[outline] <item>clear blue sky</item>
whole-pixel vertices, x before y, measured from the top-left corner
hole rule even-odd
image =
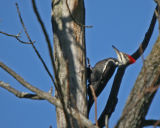
[[[154,0],[137,0],[131,1],[125,0],[121,1],[113,0],[103,0],[99,1],[95,0],[85,0],[86,14],[86,25],[93,25],[94,27],[90,29],[86,29],[86,39],[87,55],[90,59],[92,66],[99,60],[110,57],[117,57],[111,46],[114,45],[119,49],[131,55],[137,48],[143,39],[144,35],[148,28],[155,6]],[[12,94],[1,88],[0,89],[0,128],[49,128],[50,125],[56,127],[56,119],[55,108],[46,101],[35,101],[24,99],[19,99]],[[31,46],[21,44],[14,39],[0,34],[0,60],[6,64],[23,77],[30,83],[46,91],[49,90],[52,83],[39,60],[37,58]],[[18,18],[16,9],[15,2],[19,2],[20,9],[27,28],[32,40],[36,40],[36,46],[45,60],[51,70],[52,70],[50,61],[48,55],[47,47],[39,25],[32,10],[31,0],[0,0],[0,30],[6,32],[13,34],[19,33],[22,29],[21,25]],[[142,66],[142,61],[140,58],[136,63],[128,68],[122,82],[119,94],[119,101],[115,111],[110,120],[110,128],[112,128],[116,123],[123,109],[124,105]],[[53,38],[51,24],[51,0],[39,1],[37,0],[37,5],[51,39]],[[147,118],[156,119],[160,119],[160,101],[159,103],[160,92],[158,92],[147,116]],[[0,68],[0,80],[8,83],[20,91],[28,91],[18,83],[9,75]],[[106,88],[98,99],[98,114],[102,111],[106,101],[113,79],[111,79]],[[144,55],[146,57],[151,50],[157,36],[158,31],[157,28]],[[92,109],[91,114],[91,120],[94,121],[94,114]],[[22,39],[25,40],[24,35],[22,33]]]

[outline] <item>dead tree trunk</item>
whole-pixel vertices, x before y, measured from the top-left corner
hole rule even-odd
[[[55,72],[56,76],[55,77],[56,81],[59,81],[59,85],[62,91],[63,100],[64,100],[65,107],[67,107],[71,106],[81,113],[86,116],[87,112],[86,93],[86,75],[85,71],[86,63],[85,57],[86,59],[85,37],[85,30],[83,26],[85,23],[85,14],[84,1],[82,0],[53,0],[52,5],[52,20],[54,39],[54,53],[56,70]],[[76,127],[76,128],[80,127],[80,122],[75,119],[71,116],[67,114],[67,118],[65,115],[64,111],[60,108],[56,108],[57,120],[57,127],[61,128],[68,127]]]

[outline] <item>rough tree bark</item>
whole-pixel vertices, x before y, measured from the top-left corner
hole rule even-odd
[[[65,106],[71,106],[86,116],[87,112],[86,93],[86,75],[85,71],[86,63],[85,57],[86,59],[85,37],[85,30],[82,24],[85,24],[85,14],[84,1],[82,0],[53,0],[52,3],[52,20],[54,39],[54,53],[56,69],[56,75],[55,77],[56,81],[59,81],[62,92],[63,97],[65,104]],[[74,119],[72,116],[69,115],[66,117],[70,119],[66,119],[64,112],[62,109],[56,108],[57,120],[57,125],[59,128],[70,127],[76,127],[76,128],[80,127],[80,122]]]
[[[144,64],[140,73],[135,83],[134,87],[131,92],[123,111],[122,115],[116,126],[116,128],[140,128],[144,126],[145,118],[153,99],[156,92],[159,84],[160,84],[160,34],[151,52],[144,62]]]
[[[1,62],[0,61],[0,66],[26,88],[33,92],[33,94],[25,93],[19,91],[7,84],[0,80],[0,87],[4,88],[14,94],[20,98],[24,98],[42,100],[46,100],[53,104],[58,108],[56,108],[57,120],[57,128],[67,128],[65,127],[73,128],[83,128],[84,124],[87,127],[94,127],[90,121],[86,119],[87,115],[86,84],[86,59],[85,36],[85,30],[84,26],[85,22],[85,15],[84,0],[52,0],[52,21],[54,40],[54,55],[55,63],[53,63],[54,67],[56,86],[57,91],[56,98],[51,95],[52,91],[47,93],[37,88],[30,84],[26,81],[20,76],[11,69]],[[116,128],[139,128],[145,126],[146,121],[145,117],[148,111],[158,87],[159,87],[160,83],[160,33],[158,38],[150,54],[145,61],[142,69],[137,79],[133,89],[129,97],[121,117],[116,126]],[[17,39],[18,37],[13,35],[7,34],[0,32],[6,35],[11,36]],[[103,127],[104,121],[98,126]],[[149,42],[150,37],[145,39]],[[105,120],[103,118],[98,121]],[[160,3],[159,0],[157,0],[158,4]],[[155,122],[153,119],[151,122]],[[83,121],[83,127],[81,124]],[[104,117],[106,114],[104,112]],[[111,113],[114,111],[113,109]]]

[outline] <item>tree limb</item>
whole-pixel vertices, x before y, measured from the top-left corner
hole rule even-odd
[[[45,95],[48,93],[46,93],[43,91],[42,91],[39,89],[30,84],[26,81],[24,79],[11,69],[2,62],[0,62],[0,67],[6,71],[7,72],[13,77],[21,84],[26,88],[32,91],[33,92],[34,92],[39,96],[41,97],[41,94]]]
[[[24,92],[21,92],[12,87],[8,84],[3,82],[4,81],[0,81],[0,87],[1,87],[7,90],[15,95],[16,97],[21,98],[26,98],[34,100],[45,100],[35,94],[28,93]]]
[[[54,60],[53,51],[50,39],[49,38],[47,31],[43,22],[41,18],[37,8],[36,5],[35,0],[32,0],[32,5],[34,12],[41,27],[44,35],[45,37],[46,42],[48,47],[49,54],[52,64],[54,71],[55,73],[55,65]]]
[[[13,78],[14,78],[23,86],[33,92],[38,96],[49,101],[53,101],[51,103],[55,105],[56,106],[61,106],[60,102],[54,97],[49,93],[47,93],[35,87],[27,82],[20,76],[15,72],[3,63],[1,61],[0,63],[0,67],[10,74]]]
[[[20,76],[15,72],[7,66],[1,62],[0,63],[0,67],[2,68],[12,76],[21,84],[26,88],[30,90],[35,93],[36,96],[37,94],[37,97],[41,97],[43,99],[47,100],[52,104],[53,104],[57,107],[63,109],[63,105],[60,100],[54,97],[49,93],[47,93],[41,90],[30,84],[26,81]],[[81,121],[82,125],[86,126],[84,127],[89,127],[96,128],[96,126],[95,126],[82,114],[73,108],[71,106],[70,110],[69,108],[66,108],[67,113],[74,117],[74,118],[78,120],[79,118]],[[20,20],[29,41],[32,42],[32,41],[25,27],[21,16],[20,13],[18,6],[18,4],[16,4],[18,13],[19,15]],[[10,87],[9,88],[5,88],[7,89],[14,94],[15,93],[19,93],[14,88]],[[24,97],[24,93],[23,96],[22,95],[18,97],[23,97]],[[32,45],[33,47],[35,46],[33,45]],[[37,51],[36,54],[38,54]],[[52,51],[51,53],[53,54]],[[52,58],[54,61],[53,57]],[[58,85],[60,85],[59,83]]]
[[[19,39],[21,33],[19,33],[16,35],[11,34],[4,32],[0,31],[1,34],[12,37],[18,40],[20,43],[25,44],[31,44],[31,42],[25,42]]]
[[[61,104],[60,100],[54,97],[49,93],[47,93],[35,87],[27,82],[20,76],[15,72],[7,66],[1,62],[0,63],[0,67],[10,74],[13,77],[22,85],[26,88],[27,88],[31,91],[35,93],[37,96],[38,97],[48,101],[49,102],[57,107],[61,108],[62,109],[63,109],[63,105]],[[72,107],[70,108],[66,108],[67,113],[74,117],[75,118],[79,120],[80,118],[82,125],[83,125],[87,127],[90,127],[95,128],[97,127],[93,125],[91,121],[90,121],[83,115],[79,112],[73,108]],[[8,88],[10,89],[6,89],[9,91],[13,93],[13,94],[17,92],[13,92],[16,91],[12,89],[14,88]],[[0,85],[2,88],[2,84],[0,81]]]
[[[115,76],[111,91],[106,105],[98,120],[98,123],[100,127],[106,126],[105,125],[105,117],[107,114],[109,119],[110,117],[114,111],[118,101],[118,94],[121,83],[122,80],[126,69],[129,65],[125,65],[127,66],[119,67]],[[156,22],[156,16],[154,12],[151,23],[148,30],[145,35],[144,39],[139,47],[132,55],[133,58],[137,60],[143,53],[148,45],[149,42],[153,32]],[[157,6],[156,9],[154,10],[157,10]]]

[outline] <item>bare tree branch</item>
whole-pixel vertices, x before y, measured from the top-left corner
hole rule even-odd
[[[25,87],[29,89],[30,90],[35,93],[35,97],[36,96],[49,101],[52,105],[53,103],[56,107],[60,107],[58,108],[65,109],[62,107],[64,107],[63,103],[60,97],[60,100],[54,97],[49,93],[47,93],[41,90],[30,84],[26,81],[20,76],[15,72],[7,66],[1,62],[0,63],[0,67],[2,68],[12,76],[21,84]],[[97,127],[93,125],[86,117],[76,110],[71,107],[70,109],[68,108],[66,108],[67,113],[69,114],[78,120],[79,118],[81,122],[85,127],[90,127],[95,128]],[[42,62],[42,60],[43,60],[33,44],[33,43],[28,33],[21,16],[19,9],[18,4],[16,4],[17,9],[20,20],[26,35],[29,41],[31,42],[32,46],[36,52],[36,53]],[[19,93],[17,90],[11,87],[8,87],[8,89],[6,85],[6,88],[4,86],[2,86],[9,91],[14,94]],[[19,97],[25,97],[25,94],[23,93],[18,94]],[[51,58],[53,59],[52,63],[54,60],[52,56]],[[57,85],[55,84],[54,84],[55,86]],[[33,93],[32,97],[34,95]],[[50,52],[53,54],[51,51]],[[71,108],[71,113],[70,111]],[[43,64],[45,64],[44,62]],[[4,84],[0,84],[2,85]],[[59,83],[58,85],[60,85]],[[54,65],[53,66],[54,68]]]
[[[107,114],[109,119],[110,117],[114,111],[118,101],[118,94],[121,83],[122,80],[126,69],[129,65],[125,65],[127,66],[119,67],[115,76],[111,91],[106,105],[98,120],[98,123],[100,127],[106,126],[105,125],[105,117]],[[139,47],[136,51],[136,52],[132,54],[132,57],[137,60],[143,53],[148,45],[149,42],[153,32],[156,22],[156,16],[154,12],[151,23],[148,30],[145,35],[144,39]],[[156,9],[154,10],[157,10],[157,6]]]
[[[53,97],[50,93],[47,93],[35,87],[27,82],[20,76],[15,72],[7,66],[1,62],[0,63],[0,67],[3,69],[7,72],[13,77],[22,85],[26,88],[28,88],[30,91],[35,92],[36,95],[40,97],[49,101],[56,106],[61,106],[60,102],[55,99],[57,98]]]
[[[48,74],[52,81],[55,86],[56,86],[56,84],[53,77],[48,68],[45,62],[41,56],[39,52],[35,46],[33,41],[31,39],[28,33],[22,18],[19,8],[18,3],[16,3],[16,6],[19,18],[23,28],[26,35],[34,50],[36,54],[40,60]]]
[[[19,39],[21,33],[19,33],[16,35],[10,34],[0,31],[1,34],[12,37],[18,40],[20,43],[25,44],[31,44],[31,42],[25,42]],[[33,41],[33,43],[34,43],[34,42]]]
[[[4,81],[0,81],[0,87],[4,88],[5,89],[12,93],[17,97],[22,98],[26,98],[34,100],[45,100],[35,94],[28,93],[24,92],[21,92],[12,87],[8,84],[3,82]]]
[[[29,90],[33,92],[39,97],[45,100],[48,100],[51,104],[55,105],[55,106],[60,108],[63,109],[63,105],[61,104],[60,100],[54,97],[49,93],[47,93],[35,87],[27,82],[20,76],[7,66],[1,62],[0,63],[0,67],[10,74],[13,77],[22,85],[26,88],[30,89]],[[91,121],[89,121],[86,117],[76,110],[75,109],[71,107],[72,108],[66,108],[67,113],[69,114],[78,120],[80,119],[81,120],[81,124],[87,127],[90,127],[95,128],[97,127],[93,125]],[[12,91],[14,91],[15,90],[10,91],[14,94],[14,92],[12,92]],[[0,87],[2,85],[1,83]],[[10,89],[11,90],[11,87]]]
[[[63,104],[62,106],[65,114],[67,117],[67,113],[65,109],[65,106],[62,93],[60,83],[59,85],[59,80],[57,80],[57,74],[55,70],[55,65],[54,61],[53,52],[51,45],[51,43],[49,39],[49,37],[47,33],[46,29],[41,19],[38,11],[34,0],[32,0],[32,3],[33,9],[40,24],[44,34],[47,44],[49,51],[50,58],[52,63],[53,69],[55,75],[56,81],[54,81],[53,77],[50,72],[48,68],[43,59],[36,48],[33,43],[31,43],[32,45],[32,46],[34,49],[37,55],[41,61],[43,65],[45,68],[45,69],[49,75],[55,87],[55,89],[56,89],[61,102]],[[20,20],[21,23],[28,39],[30,42],[33,42],[32,41],[28,33],[23,21],[18,5],[18,3],[16,3],[17,10]],[[65,118],[68,120],[68,117]]]
[[[32,91],[33,92],[35,92],[38,96],[42,97],[40,96],[42,92],[42,95],[44,93],[46,93],[42,91],[30,84],[26,81],[20,76],[15,72],[3,63],[1,61],[0,63],[0,67],[3,69],[7,72],[13,77],[21,84],[25,87]]]
[[[36,5],[35,0],[32,0],[32,5],[34,12],[41,27],[44,35],[45,37],[46,42],[48,47],[49,54],[52,64],[54,71],[55,73],[55,66],[53,54],[53,51],[50,39],[49,38],[47,31],[43,22],[41,18],[37,8]]]

